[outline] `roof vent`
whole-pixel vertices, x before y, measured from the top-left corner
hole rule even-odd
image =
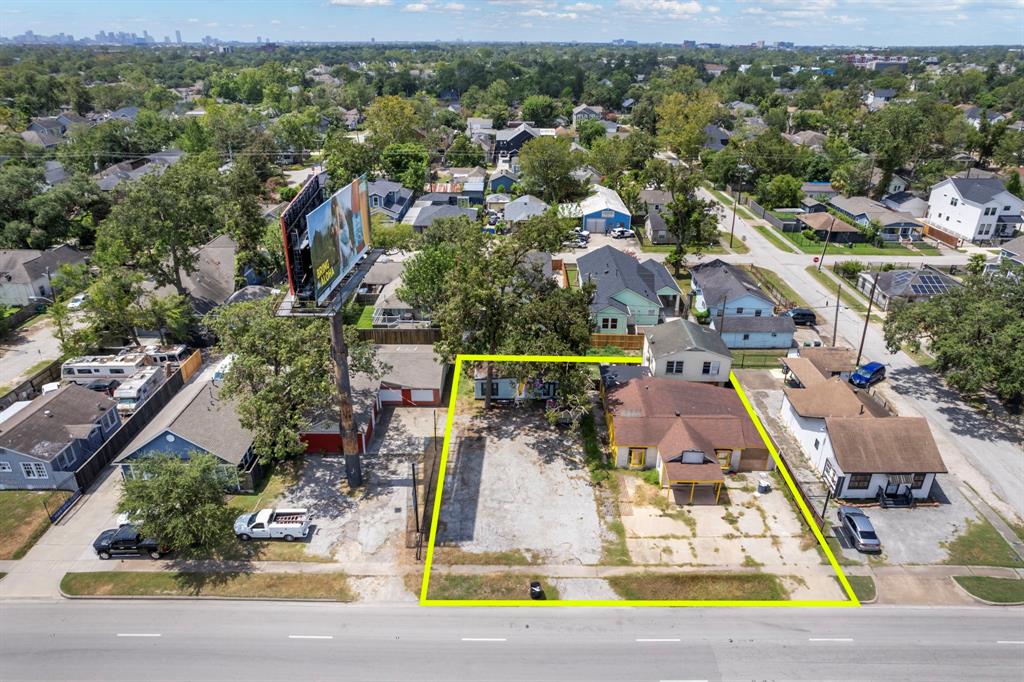
[[[678,410],[675,411],[675,416],[679,417],[681,416],[681,412]]]

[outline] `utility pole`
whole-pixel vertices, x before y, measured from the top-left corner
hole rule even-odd
[[[347,345],[344,338],[343,315],[340,304],[330,315],[331,337],[331,354],[338,396],[339,416],[339,428],[342,441],[342,450],[345,460],[346,479],[350,488],[359,487],[363,481],[360,455],[355,431],[349,370]]]
[[[730,231],[730,236],[729,247],[732,248],[733,246],[734,230],[735,228],[736,216],[738,208],[738,204],[741,199],[742,195],[742,190],[740,190],[734,198],[733,214],[732,219],[732,223]]]
[[[833,214],[825,242],[818,264],[818,270],[820,273],[823,263],[824,259],[833,229],[836,218]]]
[[[865,341],[867,328],[869,323],[873,303],[873,299],[879,274],[879,269],[876,267],[869,295],[869,300],[862,334],[855,364],[855,368],[860,366],[860,362]]]
[[[837,296],[836,311],[834,328],[832,340],[832,347],[836,346],[837,331],[838,327],[840,307],[841,295],[841,289],[842,285],[840,281],[837,290]]]

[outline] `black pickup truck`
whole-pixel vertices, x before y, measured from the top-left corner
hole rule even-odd
[[[100,559],[109,559],[115,556],[128,556],[147,555],[153,559],[159,559],[167,551],[156,540],[143,537],[136,527],[126,524],[116,529],[110,529],[103,531],[93,543],[93,547]]]

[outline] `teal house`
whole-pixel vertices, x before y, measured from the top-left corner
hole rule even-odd
[[[591,281],[597,286],[591,305],[592,322],[597,333],[616,334],[635,333],[638,326],[653,326],[672,316],[678,316],[682,291],[663,264],[650,260],[641,261],[611,246],[604,246],[581,257],[577,260],[579,286]]]

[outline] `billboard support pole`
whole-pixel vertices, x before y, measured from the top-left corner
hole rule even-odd
[[[346,479],[350,488],[360,487],[363,481],[360,455],[355,431],[348,361],[348,349],[344,338],[343,321],[343,313],[339,305],[330,315],[331,337],[331,354],[339,405],[339,426],[342,443],[342,450],[345,460]]]

